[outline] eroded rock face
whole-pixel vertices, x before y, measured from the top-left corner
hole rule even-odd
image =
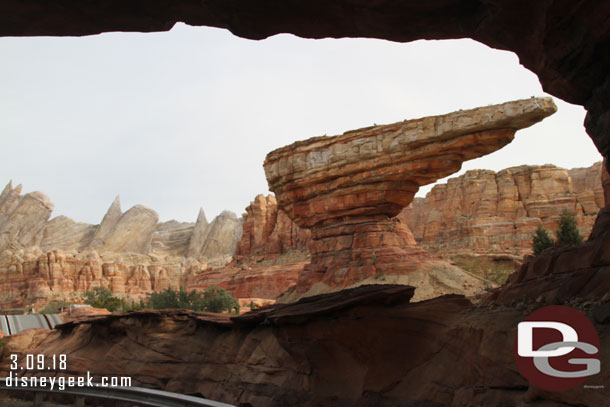
[[[103,246],[106,238],[112,231],[116,226],[123,214],[121,208],[120,202],[120,198],[118,195],[114,200],[106,213],[103,218],[101,223],[97,229],[93,240],[91,244],[94,247]]]
[[[609,396],[608,389],[588,389],[581,386],[565,392],[544,392],[530,386],[514,367],[513,342],[517,325],[523,318],[523,309],[507,307],[474,307],[462,296],[447,296],[412,304],[413,286],[365,286],[336,293],[308,298],[294,304],[270,306],[238,317],[180,311],[142,311],[77,320],[58,326],[55,331],[29,330],[8,338],[0,362],[0,372],[8,376],[11,354],[68,354],[67,362],[72,374],[131,376],[134,385],[202,396],[217,401],[252,407],[377,406],[491,406],[558,407],[567,405],[604,406]],[[598,324],[601,350],[610,346],[607,325]],[[610,381],[610,373],[603,369],[596,379],[603,383]],[[601,366],[610,363],[609,353],[601,351]]]
[[[208,260],[217,259],[216,262],[220,264],[227,264],[231,259],[241,238],[242,232],[241,220],[237,218],[233,212],[228,211],[224,211],[211,222],[213,223],[208,223],[203,209],[201,209],[190,240],[187,252],[187,257],[203,260]]]
[[[274,259],[284,254],[294,251],[304,252],[308,250],[308,245],[310,237],[310,231],[299,227],[288,217],[284,211],[278,208],[277,201],[273,195],[258,195],[250,205],[246,208],[246,212],[243,216],[243,234],[234,256],[239,259],[258,260]]]
[[[123,214],[109,232],[103,239],[103,248],[108,251],[117,252],[131,252],[144,254],[151,251],[151,247],[152,237],[159,218],[158,214],[153,210],[142,205],[136,205]]]
[[[21,196],[22,186],[13,187],[10,181],[0,195],[0,254],[6,249],[16,250],[39,245],[42,237],[42,232],[49,218],[54,207],[47,196],[39,192],[32,192]]]
[[[556,230],[560,214],[565,209],[576,215],[581,234],[588,237],[600,207],[605,206],[601,180],[602,166],[601,162],[590,167],[567,170],[550,165],[538,166],[523,166],[508,168],[497,173],[489,170],[472,170],[461,176],[451,179],[445,184],[436,185],[424,198],[417,198],[399,216],[411,229],[418,243],[431,252],[446,257],[463,254],[513,255],[519,257],[531,253],[531,243],[532,235],[540,224],[550,231]]]
[[[398,220],[391,219],[410,203],[418,188],[459,170],[462,162],[494,151],[509,143],[518,129],[530,126],[555,112],[556,108],[551,99],[532,99],[504,104],[352,131],[333,137],[320,137],[298,142],[267,154],[264,166],[270,189],[276,194],[278,205],[298,226],[312,229],[310,248],[312,258],[296,288],[302,292],[318,282],[331,283],[336,287],[345,287],[370,277],[394,273],[405,274],[412,270],[411,264],[431,259],[429,254],[415,246],[415,241],[407,227]]]
[[[180,279],[186,279],[202,266],[198,264],[185,265],[177,258],[159,258],[134,254],[113,254],[101,256],[93,250],[89,249],[79,254],[66,254],[60,250],[44,253],[33,251],[21,255],[15,254],[9,259],[4,259],[0,266],[0,302],[6,306],[15,306],[32,305],[42,309],[47,302],[54,299],[78,302],[83,293],[96,287],[104,287],[130,301],[136,301],[150,293],[169,288],[176,289],[185,283]]]
[[[166,222],[158,223],[152,238],[152,252],[165,253],[171,256],[180,257],[185,256],[185,250],[188,246],[190,241],[192,240],[194,225],[193,223],[183,222],[178,222],[174,220]]]
[[[147,254],[154,253],[160,256],[190,257],[201,262],[227,263],[227,257],[231,257],[241,236],[241,223],[233,213],[225,211],[208,224],[202,209],[196,224],[173,221],[158,223],[159,215],[153,210],[142,205],[136,205],[123,214],[118,195],[104,216],[100,225],[91,225],[75,221],[64,216],[59,216],[48,221],[53,205],[43,193],[35,192],[20,196],[21,186],[14,189],[9,183],[0,197],[0,231],[3,241],[8,242],[1,249],[9,248],[13,251],[39,246],[45,252],[54,250],[73,251],[81,251],[92,248],[101,253],[128,253]]]
[[[51,251],[57,248],[61,248],[65,250],[82,250],[90,245],[98,229],[98,226],[75,221],[63,215],[54,218],[49,221],[44,228],[43,235],[40,245],[41,251]]]
[[[235,298],[244,298],[275,299],[281,296],[286,290],[295,285],[307,262],[293,262],[295,263],[263,265],[251,267],[242,267],[233,263],[219,269],[196,270],[186,279],[185,288],[189,291],[195,289],[199,291],[211,286],[217,286],[229,291]]]
[[[600,210],[588,240],[582,245],[546,249],[539,256],[528,256],[521,268],[510,276],[505,285],[493,293],[488,302],[507,304],[519,301],[531,301],[535,299],[542,304],[566,303],[572,300],[582,300],[594,301],[604,298],[609,299],[610,285],[610,207],[608,206]]]
[[[202,211],[196,224],[172,221],[159,223],[157,213],[139,204],[122,213],[119,196],[111,204],[100,225],[91,225],[60,216],[48,221],[53,207],[48,198],[39,192],[21,195],[21,186],[15,188],[9,183],[0,196],[0,304],[7,306],[34,305],[41,308],[48,301],[61,299],[78,302],[84,292],[98,286],[105,287],[129,300],[137,300],[152,292],[186,285],[189,278],[210,267],[220,268],[230,262],[241,236],[241,222],[232,212],[224,212],[208,224]],[[250,291],[255,287],[255,278],[239,292],[247,297],[257,297]],[[235,288],[233,273],[227,271],[223,285]],[[278,283],[269,290],[274,293],[282,285]]]

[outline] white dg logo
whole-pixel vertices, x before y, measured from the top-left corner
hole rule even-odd
[[[550,366],[548,358],[562,356],[568,354],[577,348],[588,354],[596,354],[599,350],[593,345],[578,341],[578,335],[575,329],[565,323],[548,321],[526,321],[518,324],[517,345],[518,355],[522,357],[533,357],[534,364],[539,371],[549,376],[561,378],[580,378],[590,376],[599,373],[601,369],[600,362],[597,358],[573,358],[568,360],[568,363],[574,365],[587,365],[584,370],[567,372],[558,370]],[[550,343],[543,346],[536,350],[533,349],[533,337],[535,328],[540,328],[553,329],[560,332],[562,336],[562,341]]]

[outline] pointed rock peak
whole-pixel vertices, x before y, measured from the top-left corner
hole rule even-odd
[[[20,195],[22,191],[23,187],[23,186],[24,185],[20,184],[14,189],[14,193],[17,195]]]
[[[203,208],[201,207],[198,215],[196,223],[199,224],[201,223],[205,225],[209,224],[208,220],[207,219]]]
[[[121,205],[120,201],[120,197],[118,194],[111,204],[103,218],[102,222],[104,222],[104,220],[117,219],[122,215]]]
[[[109,209],[109,210],[114,208],[118,208],[119,212],[121,209],[120,195],[117,195],[113,201]]]
[[[12,180],[10,180],[8,184],[5,187],[0,195],[0,196],[4,196],[12,191],[13,187],[12,184]]]

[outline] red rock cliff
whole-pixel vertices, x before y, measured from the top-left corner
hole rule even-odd
[[[591,230],[599,209],[604,206],[604,194],[601,181],[602,163],[597,163],[590,167],[567,170],[550,165],[538,166],[523,166],[508,168],[497,173],[489,170],[474,170],[434,187],[425,198],[416,198],[412,204],[401,213],[400,217],[410,226],[417,241],[428,250],[447,256],[455,253],[508,254],[519,256],[531,253],[531,239],[533,233],[540,224],[549,230],[555,230],[560,213],[565,209],[576,215],[581,234],[586,238]]]
[[[284,211],[278,208],[277,202],[274,195],[263,196],[259,194],[250,205],[246,208],[246,212],[243,216],[243,233],[235,254],[235,258],[246,261],[253,261],[265,259],[274,259],[284,254],[294,251],[307,252],[311,231],[299,227],[288,217]]]

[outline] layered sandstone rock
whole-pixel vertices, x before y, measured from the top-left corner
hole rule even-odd
[[[307,262],[293,262],[285,264],[256,265],[252,267],[239,265],[232,263],[222,268],[216,269],[196,270],[191,272],[185,280],[185,287],[188,291],[193,290],[202,290],[211,286],[218,286],[228,291],[236,298],[254,298],[274,300],[281,296],[289,288],[295,285]]]
[[[214,219],[209,225],[209,230],[207,233],[207,238],[201,248],[201,254],[199,258],[206,258],[210,259],[222,255],[226,256],[227,261],[231,259],[241,238],[242,233],[241,222],[233,212],[229,211],[224,211]]]
[[[12,354],[18,354],[21,361],[28,354],[68,354],[67,363],[71,374],[100,376],[130,376],[134,385],[200,396],[234,405],[258,407],[335,406],[490,406],[557,407],[569,405],[605,406],[610,395],[608,389],[583,387],[561,392],[544,392],[528,384],[515,368],[513,348],[517,325],[528,311],[522,307],[475,307],[461,296],[447,296],[413,304],[414,287],[383,285],[361,287],[332,294],[311,297],[294,304],[270,306],[238,317],[180,311],[143,311],[77,320],[58,326],[55,331],[29,330],[6,339],[0,363],[0,373],[8,375]],[[610,346],[610,332],[605,324],[598,324],[601,367],[610,363],[610,353],[602,351]],[[600,374],[588,379],[587,384],[607,383],[610,378],[610,371],[603,369]]]
[[[21,196],[21,185],[14,189],[9,182],[0,198],[0,241],[5,243],[0,246],[0,253],[9,247],[13,251],[39,246],[43,252],[58,250],[80,252],[90,248],[105,254],[133,253],[175,257],[189,257],[204,263],[211,262],[218,264],[227,263],[233,254],[241,236],[241,223],[232,212],[225,211],[218,216],[209,225],[202,210],[196,224],[173,221],[158,223],[159,216],[155,211],[142,205],[136,205],[123,214],[118,195],[114,200],[98,226],[74,221],[66,216],[59,216],[48,221],[53,205],[43,193],[35,192]]]
[[[137,205],[122,213],[119,196],[111,204],[100,225],[91,225],[60,216],[48,221],[53,207],[48,198],[39,192],[21,195],[21,186],[15,188],[9,183],[0,197],[0,304],[7,306],[34,305],[38,307],[54,299],[79,302],[84,292],[95,287],[105,287],[128,300],[137,300],[153,292],[186,285],[189,278],[211,267],[219,268],[230,262],[241,236],[241,222],[232,212],[224,212],[208,224],[202,211],[196,224],[172,221],[159,223],[157,214],[151,209]],[[229,271],[225,277],[227,287],[234,278]],[[257,296],[243,288],[240,292],[247,297]],[[269,291],[277,295],[278,285]]]
[[[414,265],[431,260],[431,255],[415,246],[415,241],[407,227],[394,217],[411,202],[418,188],[459,170],[462,162],[494,151],[509,143],[518,129],[530,126],[555,112],[556,108],[551,99],[532,99],[503,104],[352,131],[333,137],[319,137],[296,143],[269,153],[264,165],[270,188],[276,195],[279,207],[301,227],[313,229],[310,250],[312,259],[299,280],[297,292],[303,293],[319,282],[336,287],[345,287],[368,278],[389,274],[408,274],[414,271]]]
[[[166,222],[158,223],[152,237],[152,251],[158,253],[164,253],[171,256],[185,256],[185,248],[187,248],[192,240],[194,227],[194,223],[184,222],[178,222],[174,220]]]
[[[246,212],[243,216],[243,234],[236,251],[235,257],[241,260],[256,261],[274,259],[290,252],[301,252],[304,259],[308,256],[308,245],[310,237],[310,231],[299,227],[288,217],[284,211],[278,208],[277,202],[274,195],[258,195],[250,205],[246,208]]]
[[[610,207],[607,206],[600,211],[588,240],[583,245],[553,248],[547,249],[537,256],[528,256],[520,269],[511,275],[504,286],[493,293],[488,302],[507,304],[517,301],[530,301],[534,299],[542,304],[566,303],[571,300],[587,300],[589,304],[593,301],[605,298],[610,299],[610,236]]]
[[[51,251],[58,248],[65,250],[75,250],[80,251],[91,245],[91,243],[98,229],[98,226],[75,221],[65,216],[61,215],[54,218],[49,221],[44,228],[42,239],[40,243],[40,247],[42,251]]]
[[[5,249],[17,250],[38,245],[42,237],[42,232],[50,216],[54,206],[46,195],[39,192],[32,192],[21,196],[22,186],[13,187],[10,181],[0,195],[0,255]]]
[[[587,238],[599,209],[604,206],[604,197],[601,183],[602,163],[597,163],[590,167],[567,170],[550,165],[513,167],[497,172],[486,170],[472,170],[443,184],[437,185],[423,198],[417,198],[399,216],[411,229],[417,242],[433,253],[448,257],[466,254],[489,255],[512,255],[519,257],[531,253],[531,236],[540,225],[551,231],[556,229],[559,216],[564,209],[576,215],[581,234]]]
[[[0,265],[0,302],[6,306],[33,305],[40,309],[48,302],[55,299],[77,302],[81,302],[84,292],[95,287],[105,287],[129,301],[136,301],[148,294],[168,288],[176,289],[185,284],[184,280],[201,268],[200,264],[183,264],[182,258],[163,258],[134,254],[105,254],[101,256],[91,249],[75,254],[67,254],[59,250],[45,253],[30,249],[30,251],[13,254],[11,258],[4,258]]]
[[[151,247],[152,237],[156,227],[159,217],[155,211],[142,205],[136,205],[120,216],[118,220],[107,234],[103,237],[103,250],[114,252],[129,252],[145,254],[151,251]]]
[[[97,229],[92,242],[91,245],[95,247],[102,246],[104,245],[104,242],[107,236],[110,235],[122,216],[122,213],[120,201],[120,197],[118,195],[114,200],[104,216],[101,223]]]
[[[208,236],[210,230],[209,223],[204,212],[203,208],[200,208],[199,214],[193,229],[187,248],[186,256],[188,257],[199,258],[202,254],[202,249]]]
[[[241,238],[242,232],[242,227],[241,220],[237,218],[233,212],[228,211],[224,211],[209,224],[206,218],[203,209],[201,209],[190,240],[186,256],[197,259],[216,259],[216,264],[227,264],[231,259]]]

